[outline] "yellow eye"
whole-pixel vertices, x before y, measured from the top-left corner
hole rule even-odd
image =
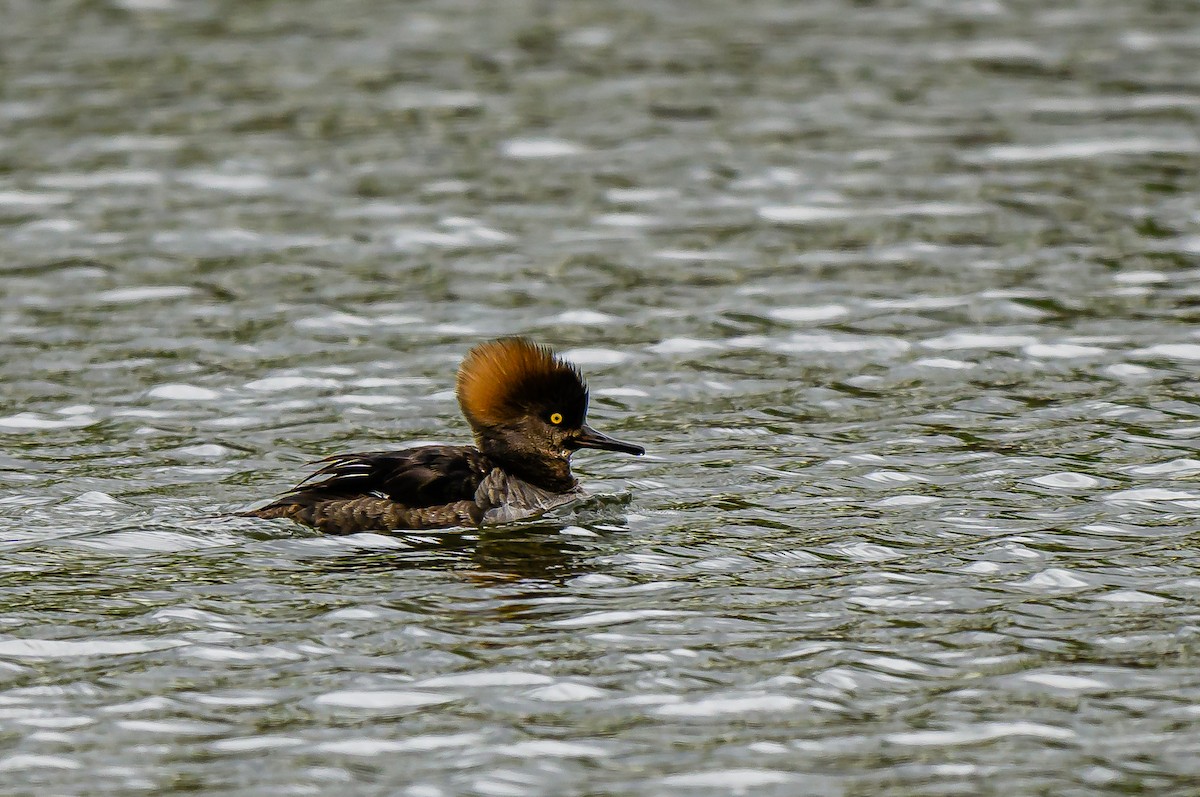
[[[563,420],[563,417],[560,413],[556,412],[551,414],[549,419],[552,424],[556,425],[561,424]]]

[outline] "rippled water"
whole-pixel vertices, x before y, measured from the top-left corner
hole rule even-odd
[[[1189,2],[639,2],[560,4],[83,0],[8,3],[0,30],[0,379],[3,572],[0,584],[0,780],[7,793],[51,794],[758,795],[1193,794],[1200,775],[1200,523],[1200,333],[1200,17]],[[417,536],[325,538],[294,526],[224,517],[293,484],[319,456],[417,441],[467,439],[451,391],[455,364],[475,341],[520,332],[559,346],[590,375],[595,426],[648,447],[646,458],[580,454],[577,468],[595,497],[574,511],[516,527]]]

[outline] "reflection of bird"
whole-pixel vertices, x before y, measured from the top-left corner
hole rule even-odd
[[[262,518],[289,518],[329,533],[342,534],[370,530],[419,529],[504,522],[530,516],[583,495],[568,465],[573,451],[585,447],[642,455],[644,448],[605,436],[584,424],[589,394],[579,371],[548,349],[523,338],[506,338],[478,345],[468,353],[457,375],[457,394],[460,406],[474,433],[476,446],[434,445],[398,451],[337,455],[322,461],[323,467],[288,493],[268,505],[244,514]]]

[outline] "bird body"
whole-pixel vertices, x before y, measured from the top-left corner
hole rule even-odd
[[[475,446],[435,445],[399,450],[336,455],[321,461],[322,467],[292,490],[266,506],[243,514],[263,518],[288,518],[332,534],[374,530],[425,529],[500,523],[533,516],[584,495],[569,467],[570,455],[579,448],[595,448],[642,455],[642,447],[609,438],[585,425],[588,390],[578,370],[543,347],[522,338],[506,338],[478,345],[468,354],[459,371],[457,385],[458,401],[475,435]]]

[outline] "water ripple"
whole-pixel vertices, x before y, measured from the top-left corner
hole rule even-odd
[[[404,794],[408,796],[566,794],[980,794],[1193,794],[1196,783],[1200,572],[1200,438],[1196,154],[1196,15],[1179,3],[1036,4],[1027,2],[803,3],[414,4],[90,2],[8,3],[0,33],[7,77],[0,112],[0,345],[3,533],[0,590],[0,772],[30,793]],[[594,426],[648,447],[644,458],[583,450],[572,461],[590,500],[515,527],[339,537],[233,515],[286,489],[330,453],[471,440],[453,395],[456,365],[478,339],[513,333],[552,343],[588,375]]]

